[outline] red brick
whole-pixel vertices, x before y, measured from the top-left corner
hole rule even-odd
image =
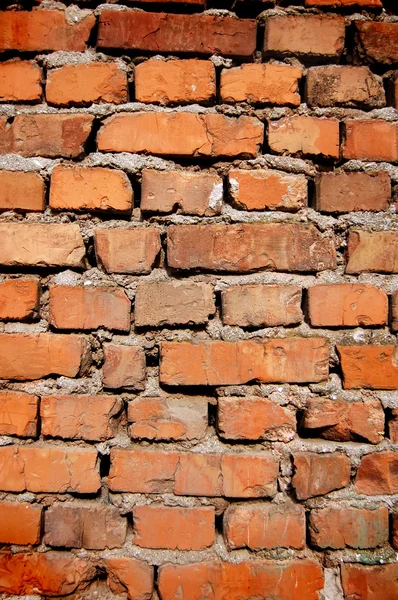
[[[318,454],[307,452],[294,455],[294,459],[295,473],[292,480],[292,485],[299,500],[305,500],[312,497],[328,494],[331,491],[345,487],[350,483],[350,460],[346,455],[339,453]]]
[[[287,338],[259,342],[250,340],[234,342],[214,341],[198,343],[182,342],[161,342],[160,382],[167,385],[237,385],[247,383],[254,380],[269,383],[273,382],[300,383],[321,381],[327,378],[329,351],[325,338]]]
[[[392,443],[398,443],[398,412],[397,408],[392,410],[391,418],[388,423],[389,435],[389,437]]]
[[[0,435],[14,435],[22,437],[35,437],[37,434],[38,397],[33,395],[27,394],[20,392],[4,391],[0,393]]]
[[[398,454],[391,452],[380,452],[362,456],[361,462],[358,468],[355,485],[356,492],[360,494],[373,495],[394,494],[398,494]]]
[[[142,211],[165,213],[174,212],[177,208],[183,214],[189,214],[201,216],[212,216],[221,212],[223,196],[223,183],[221,178],[210,172],[168,171],[162,172],[145,168],[142,172],[142,194],[140,207]]]
[[[390,90],[392,86],[393,106],[397,109],[398,109],[398,76],[395,76],[390,87]]]
[[[346,140],[343,149],[343,157],[349,159],[357,159],[367,161],[379,161],[398,162],[398,123],[394,122],[389,122],[378,119],[368,120],[348,120],[345,122]]]
[[[155,505],[135,506],[133,513],[134,534],[132,544],[145,548],[166,549],[175,550],[201,550],[210,546],[214,543],[215,533],[215,514],[214,507],[198,507],[192,508],[170,507]]]
[[[85,587],[88,581],[95,576],[95,568],[87,559],[79,558],[67,553],[61,552],[29,553],[10,554],[5,552],[0,555],[0,593],[22,595],[29,594],[51,596],[63,596],[72,594],[81,585]]]
[[[379,566],[366,566],[354,564],[348,564],[342,563],[341,568],[341,572],[342,586],[347,600],[379,600],[382,598],[393,600],[398,597],[398,564],[396,563]]]
[[[386,22],[362,21],[356,20],[355,24],[357,35],[358,52],[366,57],[369,61],[390,64],[398,62],[398,23],[394,22]]]
[[[272,170],[257,169],[252,171],[236,169],[232,169],[228,174],[229,180],[229,190],[232,201],[239,208],[245,210],[278,210],[282,209],[294,211],[298,210],[307,206],[308,199],[307,190],[307,181],[304,175],[294,175]]]
[[[343,373],[343,384],[345,389],[361,388],[376,389],[388,389],[393,390],[398,389],[398,376],[397,347],[392,345],[384,345],[378,346],[374,345],[348,346],[337,345],[337,349]]]
[[[373,232],[361,230],[351,230],[348,239],[348,246],[347,250],[348,258],[346,269],[346,273],[353,274],[364,272],[398,273],[398,235],[397,231],[381,231]]]
[[[269,549],[283,547],[300,549],[305,546],[305,512],[303,506],[290,504],[259,504],[253,505],[247,504],[237,505],[231,504],[225,512],[223,522],[224,536],[228,549],[245,548],[252,550]]]
[[[119,449],[111,448],[111,466],[108,481],[110,490],[115,492],[120,491],[135,493],[143,493],[147,494],[156,493],[162,494],[172,492],[174,488],[174,478],[179,460],[179,456],[178,452],[171,452],[144,450]]]
[[[43,179],[38,174],[30,172],[23,172],[2,170],[0,173],[0,210],[31,211],[42,211],[45,207],[45,187]]]
[[[41,70],[36,63],[29,61],[18,61],[12,60],[4,62],[0,66],[0,102],[36,102],[40,101],[42,94],[41,81],[42,75]],[[1,34],[1,24],[0,26],[0,36]]]
[[[126,346],[110,344],[104,344],[103,384],[105,388],[116,389],[120,388],[142,390],[145,386],[145,368],[146,366],[144,349],[138,346]]]
[[[380,211],[388,208],[391,197],[391,180],[387,173],[378,173],[370,174],[362,172],[331,172],[320,174],[316,180],[316,209],[320,211],[342,213],[354,211]]]
[[[266,55],[283,56],[322,57],[331,57],[336,58],[340,56],[344,48],[345,38],[345,25],[344,18],[337,16],[307,15],[293,15],[275,16],[265,19],[265,32],[264,51]]]
[[[164,156],[168,155],[202,157],[212,156],[231,157],[255,157],[263,141],[264,133],[264,125],[256,118],[245,116],[233,118],[211,113],[199,114],[188,112],[137,112],[113,115],[104,121],[98,134],[97,139],[98,150],[105,152],[119,152],[146,153]],[[142,14],[137,12],[132,14]]]
[[[325,107],[332,106],[341,106],[365,108],[375,108],[385,106],[386,98],[382,79],[372,73],[368,67],[360,67],[330,65],[310,68],[307,73],[306,84],[306,98],[309,105]]]
[[[34,115],[23,114],[15,116],[12,124],[7,124],[7,117],[0,117],[0,154],[19,154],[26,157],[42,156],[52,158],[60,157],[69,158],[79,158],[84,152],[86,143],[91,130],[94,117],[87,114],[38,114]]]
[[[72,24],[67,21],[65,12],[58,10],[35,10],[31,11],[0,11],[0,51],[15,50],[24,52],[55,51],[61,50],[68,51],[85,51],[90,33],[95,24],[95,16],[90,12],[81,20]]]
[[[206,323],[211,315],[215,313],[215,306],[212,286],[210,284],[185,281],[161,281],[157,282],[143,282],[138,285],[135,298],[135,326],[158,326],[181,324],[181,325]]]
[[[340,508],[331,507],[318,510],[311,510],[309,524],[309,528],[311,543],[319,548],[341,549],[346,547],[364,549],[380,546],[388,542],[389,527],[388,522],[388,511],[386,507],[370,510],[352,507]]]
[[[294,286],[280,286],[255,284],[253,285],[232,286],[222,292],[221,296],[222,302],[222,319],[224,324],[247,327],[289,325],[301,322],[303,318],[301,307],[301,288]]]
[[[230,69],[224,69],[221,74],[221,100],[225,102],[234,102],[265,103],[275,105],[284,105],[299,106],[301,102],[299,90],[299,81],[302,76],[301,68],[280,64],[257,64],[246,64]]]
[[[222,496],[224,492],[221,467],[222,461],[222,454],[197,452],[198,453],[180,453],[177,468],[175,475],[175,482],[174,493],[178,495],[207,496]]]
[[[24,503],[18,502],[0,502],[0,543],[21,545],[23,546],[40,543],[41,515],[42,510],[40,506]]]
[[[145,103],[158,103],[162,104],[199,102],[208,103],[214,100],[216,92],[216,83],[215,68],[212,62],[199,60],[179,60],[165,61],[156,59],[143,62],[135,67],[135,92],[136,100]]]
[[[391,319],[392,317],[391,327],[393,331],[398,331],[398,293],[396,290],[392,295],[392,296]],[[0,287],[0,296],[1,294],[1,285]]]
[[[59,285],[50,288],[50,324],[57,329],[84,330],[96,329],[101,327],[112,330],[129,331],[130,327],[130,317],[131,303],[124,291],[120,288],[110,287],[64,286]]]
[[[221,469],[223,486],[223,495],[232,498],[249,498],[272,497],[277,493],[277,478],[279,471],[279,465],[272,455],[264,453],[258,455],[226,454],[222,455]]]
[[[126,589],[130,600],[148,600],[152,597],[154,585],[154,568],[145,562],[132,558],[113,557],[103,559],[108,577],[107,583],[113,593],[118,594],[125,594]]]
[[[113,438],[116,432],[114,417],[120,413],[122,406],[121,398],[110,396],[94,396],[66,395],[64,396],[45,396],[41,398],[40,410],[42,435],[52,437],[61,437],[67,439],[82,439],[90,441],[98,441]]]
[[[69,377],[75,377],[85,372],[89,363],[90,357],[88,342],[81,335],[55,335],[50,333],[32,334],[2,334],[0,336],[0,379],[23,380],[29,380],[40,379],[49,375],[63,375]]]
[[[49,204],[51,208],[65,210],[105,211],[116,212],[131,212],[133,203],[133,191],[127,175],[122,171],[104,168],[71,168],[58,166],[52,172]]]
[[[357,7],[361,7],[378,8],[383,6],[381,0],[305,0],[305,5],[309,7],[324,7],[322,6],[341,8],[359,6]]]
[[[107,10],[103,10],[100,15],[97,44],[98,48],[117,48],[134,49],[164,53],[190,53],[204,55],[221,54],[225,56],[251,57],[256,48],[256,21],[247,19],[238,19],[208,15],[193,15],[135,12],[119,12]]]
[[[35,318],[39,310],[39,302],[40,286],[38,281],[33,279],[14,279],[3,281],[0,285],[0,319],[5,321],[12,320],[25,320]]]
[[[218,417],[217,422],[219,434],[222,438],[236,440],[248,440],[289,441],[295,436],[296,424],[294,416],[285,409],[268,399],[259,397],[218,397]]]
[[[181,397],[168,396],[164,397],[146,397],[136,398],[128,404],[128,420],[132,423],[129,428],[130,436],[134,439],[163,440],[184,440],[201,439],[206,435],[208,424],[208,403],[207,398],[195,397]]]
[[[326,157],[339,158],[339,120],[331,118],[329,119],[297,115],[292,117],[285,117],[279,120],[269,122],[268,137],[268,142],[272,151],[279,153],[284,153],[306,155],[321,155]]]
[[[46,98],[48,103],[59,106],[68,106],[85,105],[93,103],[109,103],[120,104],[128,101],[127,74],[119,68],[117,63],[97,62],[99,63],[67,65],[57,69],[47,71]]]
[[[206,269],[212,271],[239,272],[248,272],[266,268],[270,270],[287,271],[313,271],[336,268],[335,250],[333,241],[325,237],[312,225],[276,223],[257,223],[251,224],[172,225],[168,229],[167,258],[169,266],[176,269]]]
[[[371,443],[379,443],[384,438],[385,418],[383,407],[378,399],[371,399],[357,402],[351,401],[330,400],[325,398],[313,398],[308,401],[304,414],[302,424],[306,431],[311,435],[311,430],[315,430],[312,436],[337,441],[361,441],[365,440]]]
[[[161,248],[159,229],[153,228],[141,228],[125,229],[120,227],[112,229],[98,229],[94,231],[95,250],[97,259],[108,273],[144,274],[150,273]]]
[[[184,565],[168,564],[161,566],[159,572],[159,589],[162,600],[173,600],[177,598],[184,600],[199,600],[203,598],[204,590],[210,590],[215,600],[226,598],[230,600],[248,600],[252,598],[266,598],[267,596],[276,600],[318,600],[320,591],[323,587],[323,572],[319,564],[310,560],[302,560],[278,563],[274,561],[257,560],[235,563],[227,562],[203,562]]]
[[[392,545],[396,550],[398,547],[398,516],[395,512],[392,516]]]
[[[364,284],[331,284],[311,286],[308,290],[308,304],[311,326],[342,327],[373,326],[386,324],[388,317],[388,298],[384,291],[373,286]]]
[[[85,257],[85,248],[79,226],[75,224],[38,223],[1,223],[0,228],[0,237],[2,241],[0,249],[0,264],[5,266],[58,267],[83,267]]]
[[[121,517],[117,508],[112,506],[94,505],[81,505],[74,503],[65,503],[54,505],[46,510],[44,526],[44,543],[50,546],[72,548],[83,548],[91,550],[98,550],[106,548],[119,548],[124,544],[127,530],[127,520]]]
[[[45,447],[31,446],[5,446],[0,448],[0,459],[2,466],[0,473],[0,487],[1,491],[18,492],[27,491],[37,493],[43,492],[54,493],[77,493],[81,494],[96,493],[99,489],[101,484],[98,470],[96,466],[97,458],[97,450],[66,447]]]

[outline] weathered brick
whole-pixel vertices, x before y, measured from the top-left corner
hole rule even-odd
[[[37,435],[38,397],[36,396],[20,392],[4,391],[0,393],[0,435],[14,435],[22,437],[34,437]]]
[[[82,439],[90,441],[100,441],[114,437],[116,428],[113,418],[121,411],[122,403],[121,398],[110,396],[97,396],[65,395],[63,396],[45,396],[41,398],[40,410],[42,435],[52,437],[61,437],[65,439]]]
[[[257,64],[246,64],[230,69],[223,69],[221,76],[221,100],[225,102],[248,102],[253,104],[260,103],[276,105],[284,105],[299,106],[301,101],[299,90],[299,81],[303,75],[300,68],[282,64]]]
[[[398,273],[398,231],[377,231],[351,230],[349,234],[348,243],[348,259],[345,273],[354,274],[363,272]]]
[[[393,105],[397,110],[398,108],[398,76],[394,76],[392,81],[390,87],[392,97],[392,101]]]
[[[37,505],[32,505],[27,503],[15,502],[0,502],[0,543],[5,544],[14,544],[23,546],[40,543],[41,516],[42,508]]]
[[[175,473],[175,484],[174,491],[177,495],[210,496],[222,496],[224,492],[221,467],[222,461],[222,455],[214,453],[201,453],[183,453],[179,455],[178,460],[177,469]]]
[[[129,179],[124,172],[115,169],[82,167],[72,168],[58,166],[52,172],[49,203],[51,208],[63,210],[105,211],[116,212],[131,212],[133,203],[133,192]]]
[[[229,190],[232,201],[239,208],[245,210],[277,210],[284,209],[294,211],[298,210],[307,206],[308,199],[307,182],[305,176],[289,174],[273,170],[256,169],[251,171],[238,169],[233,169],[228,173],[229,183]]]
[[[111,458],[111,465],[108,479],[109,489],[113,491],[119,491],[150,494],[151,493],[159,493],[159,494],[172,492],[174,488],[174,479],[179,460],[179,452],[173,452],[156,451],[146,450],[136,450],[112,448],[110,456]]]
[[[218,397],[218,414],[217,423],[219,434],[223,439],[245,440],[289,441],[295,436],[296,424],[294,416],[289,412],[269,399],[258,397],[228,397]]]
[[[395,512],[392,516],[392,545],[396,550],[398,547],[398,516]]]
[[[319,548],[341,549],[346,547],[363,549],[372,548],[385,544],[388,540],[389,526],[388,521],[389,517],[387,507],[382,507],[372,510],[350,507],[331,507],[317,510],[311,510],[309,522],[309,528],[311,543]]]
[[[202,216],[212,216],[221,212],[223,196],[223,183],[221,178],[210,172],[168,171],[163,172],[145,168],[142,173],[142,190],[140,207],[142,211],[165,213],[173,212],[177,207],[181,213]]]
[[[393,331],[398,331],[398,293],[396,290],[392,295],[391,316],[391,327]],[[0,299],[1,297],[1,285],[0,287]],[[1,298],[0,300],[0,307],[1,305]]]
[[[215,536],[215,512],[214,507],[197,507],[193,508],[171,507],[156,505],[144,505],[133,508],[133,523],[134,527],[133,544],[141,547],[176,550],[201,550],[213,545]]]
[[[338,16],[314,15],[307,14],[303,15],[293,15],[275,16],[265,19],[265,30],[264,51],[266,55],[275,56],[300,56],[304,58],[327,57],[338,58],[344,49],[345,37],[345,25],[344,18]]]
[[[104,344],[103,384],[105,388],[116,389],[122,389],[120,388],[142,390],[145,386],[145,354],[144,349],[138,346],[126,346],[110,344]]]
[[[158,326],[181,324],[181,325],[206,323],[210,315],[214,314],[215,308],[213,289],[210,284],[185,281],[161,281],[157,282],[143,282],[138,285],[135,298],[135,326]]]
[[[84,153],[86,143],[91,130],[94,117],[87,114],[21,114],[16,116],[11,124],[7,124],[7,117],[0,117],[0,154],[19,154],[26,157],[42,156],[52,158],[60,157],[69,158],[77,158]]]
[[[361,67],[329,65],[327,66],[313,67],[308,70],[306,81],[306,98],[309,105],[325,107],[332,106],[340,106],[366,108],[376,108],[385,106],[386,98],[382,79],[372,73],[368,67]]]
[[[263,141],[264,133],[264,125],[256,118],[245,116],[234,118],[212,113],[198,114],[187,112],[138,112],[113,115],[104,121],[98,134],[97,139],[98,150],[105,152],[124,152],[140,153],[144,152],[163,156],[168,155],[202,157],[212,156],[231,157],[255,157]]]
[[[72,24],[67,20],[65,12],[58,10],[35,10],[31,11],[0,11],[0,51],[15,50],[23,52],[50,51],[62,50],[67,51],[85,51],[90,33],[95,24],[95,17],[91,12]]]
[[[382,4],[381,0],[305,0],[305,5],[309,7],[334,7],[338,8],[353,7],[358,7],[381,8]]]
[[[12,60],[4,62],[0,65],[0,102],[36,102],[40,101],[42,94],[41,81],[42,75],[41,70],[36,63],[29,61],[18,61]]]
[[[130,331],[130,318],[131,302],[125,293],[121,288],[109,287],[67,286],[58,285],[50,287],[50,324],[57,329],[84,330],[96,329],[102,327],[113,330]]]
[[[51,375],[64,375],[68,377],[74,377],[85,372],[90,359],[89,347],[85,338],[79,335],[65,335],[46,333],[35,334],[1,333],[0,338],[0,379],[23,380],[30,380],[39,379]]]
[[[58,106],[69,106],[84,105],[94,103],[109,103],[120,104],[128,101],[127,74],[121,70],[117,63],[107,62],[99,63],[66,65],[57,69],[52,69],[47,72],[46,97],[48,103]]]
[[[246,548],[251,550],[268,549],[283,547],[300,549],[305,546],[305,512],[302,506],[288,503],[276,505],[272,504],[256,504],[230,505],[224,514],[223,522],[224,538],[229,549]]]
[[[384,345],[378,346],[374,345],[346,346],[337,345],[337,349],[343,373],[343,384],[345,389],[361,388],[376,389],[389,389],[393,390],[398,389],[398,378],[397,347],[392,345]]]
[[[159,230],[155,228],[135,228],[131,229],[117,228],[112,229],[98,229],[94,231],[95,250],[97,259],[108,273],[144,274],[150,272],[161,249],[160,236]]]
[[[206,269],[212,271],[247,272],[266,268],[270,270],[287,271],[315,271],[336,268],[335,246],[332,240],[321,235],[319,231],[312,225],[276,223],[227,225],[223,224],[199,225],[173,225],[168,228],[167,255],[168,265],[176,269]]]
[[[378,452],[380,453],[367,454],[362,457],[357,473],[355,485],[356,492],[360,494],[373,495],[398,494],[398,454],[393,452]]]
[[[305,500],[312,497],[328,494],[331,491],[342,488],[347,486],[350,481],[350,460],[346,455],[339,453],[318,454],[309,452],[295,454],[294,458],[295,473],[292,480],[292,485],[299,500]]]
[[[32,279],[10,279],[0,283],[0,320],[16,320],[21,321],[31,319],[37,316],[39,306],[40,286],[38,280]]]
[[[355,20],[356,33],[357,43],[359,47],[358,52],[362,54],[371,62],[377,62],[387,64],[397,63],[398,59],[398,23],[394,22],[386,22],[364,21]]]
[[[342,563],[341,568],[341,579],[345,597],[349,600],[378,600],[382,598],[388,598],[395,599],[398,595],[398,564],[394,563],[381,566],[366,566],[358,564],[352,564]]]
[[[160,382],[167,385],[239,385],[255,380],[263,382],[283,382],[300,383],[321,381],[327,378],[329,351],[325,338],[287,338],[259,342],[250,340],[234,342],[214,341],[198,343],[182,342],[162,342],[161,349]]]
[[[148,600],[152,597],[154,585],[154,567],[149,565],[145,562],[135,558],[113,557],[102,559],[108,576],[107,583],[112,592],[116,594],[125,594],[126,590],[131,600]]]
[[[339,158],[339,120],[331,118],[330,119],[296,115],[292,117],[285,117],[279,120],[269,122],[268,137],[268,142],[270,147],[274,152],[307,155],[320,155],[331,158]]]
[[[349,159],[357,159],[367,161],[379,161],[398,162],[398,123],[385,121],[380,119],[370,119],[368,120],[347,120],[345,123],[346,139],[343,148],[343,157]]]
[[[391,414],[391,418],[388,423],[389,437],[392,443],[398,443],[398,409],[392,409]]]
[[[248,19],[235,19],[227,17],[208,15],[192,15],[140,12],[118,12],[107,10],[103,10],[100,15],[97,44],[99,48],[121,48],[154,51],[158,53],[191,53],[203,55],[221,54],[225,56],[251,57],[256,48],[256,21]]]
[[[135,92],[136,100],[145,103],[159,103],[163,104],[200,102],[208,103],[214,100],[216,92],[216,83],[215,68],[212,62],[201,60],[180,60],[166,61],[153,59],[143,62],[135,67]]]
[[[319,174],[316,180],[316,209],[325,212],[341,213],[364,210],[367,211],[380,211],[388,208],[391,197],[391,180],[387,173],[378,173],[370,174],[362,172],[335,172]]]
[[[44,181],[40,175],[30,172],[0,170],[0,210],[31,211],[42,211],[45,207],[45,188]]]
[[[206,0],[156,0],[155,4],[165,4],[163,3],[169,4],[167,3],[177,4],[177,5],[182,3],[185,4],[203,6],[207,5],[206,4]],[[136,2],[141,3],[149,3],[147,2],[153,3],[153,0],[136,0]]]
[[[44,524],[44,543],[52,547],[82,548],[93,550],[98,550],[108,548],[119,548],[124,544],[127,530],[127,520],[121,517],[117,508],[112,506],[94,505],[81,505],[73,503],[54,504],[46,510]]]
[[[128,404],[128,420],[132,423],[129,428],[130,436],[134,439],[165,440],[184,440],[201,439],[205,436],[208,425],[208,400],[204,397],[168,396],[164,397],[146,397],[136,398]]]
[[[289,325],[301,322],[303,318],[301,307],[301,289],[296,286],[281,286],[254,284],[255,285],[232,286],[222,292],[221,296],[222,304],[222,320],[224,324],[247,327]]]
[[[0,490],[14,492],[30,491],[36,493],[44,492],[53,493],[77,493],[81,494],[96,493],[101,485],[100,478],[96,464],[97,460],[97,450],[66,447],[56,447],[34,446],[5,446],[0,448],[0,461],[2,465],[0,472]]]
[[[379,443],[384,438],[385,418],[383,407],[378,399],[371,399],[358,402],[335,400],[331,400],[324,398],[311,398],[307,403],[302,422],[302,426],[310,432],[314,429],[313,436],[336,441],[358,441],[365,440],[371,443]]]
[[[308,288],[308,306],[311,326],[342,327],[373,326],[386,324],[388,317],[388,298],[384,291],[373,286],[364,284],[331,284],[327,285],[316,285]]]

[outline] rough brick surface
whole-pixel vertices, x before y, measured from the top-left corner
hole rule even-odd
[[[17,321],[30,320],[36,316],[39,309],[40,291],[39,282],[34,279],[11,279],[0,283],[0,319],[7,321]]]
[[[145,385],[145,354],[142,348],[135,346],[127,346],[108,344],[104,346],[103,384],[105,388],[116,389],[124,388],[127,389],[143,389]]]
[[[394,273],[398,272],[398,248],[397,244],[398,236],[398,231],[363,231],[355,229],[350,231],[348,239],[346,273],[353,274],[367,272]]]
[[[346,564],[342,565],[342,587],[347,598],[356,597],[360,600],[377,600],[381,597],[389,598],[393,598],[398,595],[398,590],[397,579],[398,571],[397,564],[392,563],[387,565],[379,566],[365,566],[358,564]]]
[[[127,590],[129,596],[134,600],[149,600],[153,592],[154,584],[154,568],[146,562],[134,558],[114,557],[104,559],[104,565],[106,569],[108,577],[108,585],[111,591],[115,593],[123,593]]]
[[[350,460],[346,455],[339,453],[334,453],[322,455],[314,453],[308,452],[294,455],[294,461],[295,473],[292,480],[292,485],[299,500],[307,499],[312,497],[326,494],[333,490],[342,488],[348,485],[350,478]]]
[[[355,24],[357,35],[358,46],[360,53],[364,53],[366,59],[371,62],[375,62],[387,64],[396,63],[398,60],[398,43],[397,38],[398,24],[395,22],[390,23],[366,22],[357,21]]]
[[[381,173],[369,174],[361,172],[331,172],[329,173],[323,173],[318,176],[316,183],[316,208],[321,211],[335,213],[344,213],[354,211],[379,211],[387,209],[391,198],[391,182],[387,173]]]
[[[41,80],[42,75],[40,67],[31,61],[7,61],[0,64],[0,101],[5,102],[36,102],[40,101],[42,95]]]
[[[116,229],[98,229],[94,232],[95,248],[96,255],[99,262],[108,273],[131,273],[142,274],[149,273],[152,269],[161,247],[159,230],[155,228],[137,228],[131,229],[120,228]]]
[[[45,206],[45,188],[43,179],[37,173],[7,171],[3,169],[0,173],[0,210],[31,211],[42,211]]]
[[[363,346],[336,346],[340,359],[343,376],[344,387],[347,389],[358,388],[381,389],[398,389],[398,367],[396,358],[397,352],[396,346],[388,345],[377,346],[373,345]]]
[[[383,161],[398,162],[398,123],[375,119],[373,120],[348,120],[345,122],[346,140],[343,149],[343,156],[347,159],[356,159],[366,161]]]
[[[27,503],[0,502],[0,543],[21,545],[22,546],[38,544],[40,540],[41,517],[42,511],[41,507],[36,505],[31,505]]]
[[[314,156],[321,155],[326,157],[339,158],[339,122],[332,118],[328,119],[304,116],[295,116],[293,117],[286,117],[276,121],[270,121],[268,133],[268,143],[272,151],[279,153],[287,152],[291,154],[314,155]]]
[[[38,412],[38,397],[36,396],[19,392],[0,392],[0,435],[7,435],[25,437],[35,437],[38,430],[37,422]]]
[[[373,495],[390,494],[394,494],[398,493],[398,471],[397,467],[398,463],[397,456],[394,452],[381,452],[373,454],[368,454],[362,457],[357,473],[355,485],[356,491],[360,494]]]

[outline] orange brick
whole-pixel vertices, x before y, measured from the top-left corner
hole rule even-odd
[[[396,75],[395,78],[393,80],[391,87],[392,87],[393,105],[397,110],[398,108],[398,78]]]
[[[391,327],[393,331],[398,331],[398,293],[395,291],[392,295],[391,316]],[[1,296],[1,285],[0,287],[0,298]]]
[[[3,62],[0,66],[0,102],[36,102],[40,101],[42,94],[41,81],[42,75],[41,70],[36,63],[29,61],[12,61]]]
[[[388,425],[389,437],[392,443],[398,443],[398,410],[394,408],[391,412],[391,418],[388,423]]]
[[[108,481],[110,491],[121,491],[135,493],[143,493],[147,494],[156,493],[168,493],[173,491],[174,487],[174,479],[175,473],[179,460],[179,454],[176,452],[171,452],[144,450],[116,449],[111,449],[111,466]]]
[[[67,439],[82,439],[90,441],[99,441],[113,438],[116,432],[116,424],[113,419],[121,412],[122,402],[120,398],[111,396],[94,396],[66,395],[64,396],[45,396],[41,398],[40,410],[42,435],[50,437],[61,437]]]
[[[285,117],[279,120],[269,122],[268,139],[269,146],[274,152],[307,155],[321,155],[326,157],[335,158],[339,158],[339,121],[333,118],[327,119],[296,115],[292,117]]]
[[[391,516],[393,517],[392,522],[392,545],[396,550],[398,546],[398,517],[397,513],[395,513]]]
[[[214,341],[198,343],[182,342],[161,342],[160,382],[166,385],[239,385],[254,380],[265,382],[283,382],[300,383],[321,381],[327,378],[329,350],[325,338],[288,338],[259,342],[250,340],[234,342]]]
[[[340,358],[341,367],[343,372],[343,381],[345,389],[361,388],[394,390],[398,388],[397,347],[392,345],[344,346],[339,345],[336,347]]]
[[[178,495],[207,496],[222,496],[224,493],[221,467],[222,459],[222,455],[214,453],[184,453],[180,454],[177,469],[175,473],[175,482],[174,493]]]
[[[13,392],[5,391],[0,393],[0,435],[14,435],[22,437],[35,437],[37,433],[38,397],[20,392]]]
[[[307,452],[294,455],[294,459],[295,473],[292,480],[292,485],[299,500],[305,500],[313,497],[327,494],[331,491],[345,487],[350,483],[350,460],[346,455],[339,453],[318,454]]]
[[[230,69],[224,69],[221,74],[221,100],[225,102],[248,102],[253,104],[260,103],[276,105],[286,105],[299,106],[301,101],[299,90],[299,81],[302,76],[301,68],[280,64],[257,64],[246,64]]]
[[[255,157],[263,141],[264,131],[264,125],[256,118],[244,116],[236,118],[227,117],[221,114],[198,114],[187,112],[138,112],[113,115],[104,121],[97,137],[98,150],[106,152],[116,152],[149,153],[163,156],[168,155],[202,157],[208,156],[235,157]]]
[[[127,74],[121,70],[117,63],[97,62],[99,63],[67,65],[57,69],[48,70],[47,75],[46,94],[47,102],[56,106],[85,105],[93,103],[109,103],[120,104],[128,101]]]
[[[355,485],[355,491],[360,494],[373,495],[398,494],[398,454],[391,452],[377,452],[379,453],[367,454],[362,457],[357,473]]]
[[[300,549],[305,546],[305,509],[301,506],[288,503],[278,505],[270,504],[252,505],[248,504],[240,505],[231,504],[225,512],[223,520],[224,537],[229,549],[246,548],[251,550],[268,549],[283,547]]]
[[[351,230],[348,239],[348,249],[347,247],[348,259],[346,269],[346,273],[353,274],[364,272],[398,273],[398,231],[379,231],[373,232],[361,230]]]
[[[0,283],[0,319],[5,321],[10,320],[26,320],[36,317],[39,309],[39,302],[40,286],[38,280],[28,279],[12,279]]]
[[[154,581],[154,567],[149,565],[145,562],[134,558],[114,557],[109,558],[104,558],[103,562],[108,576],[107,583],[111,591],[116,594],[125,594],[126,590],[129,596],[134,600],[147,600],[153,595]]]
[[[45,207],[45,187],[43,179],[38,174],[30,172],[23,172],[2,170],[0,173],[0,210],[42,211]]]
[[[123,212],[131,212],[133,204],[133,191],[127,175],[122,171],[104,168],[71,168],[58,166],[52,172],[49,204],[51,208],[63,210],[77,210]]]
[[[357,43],[360,48],[359,53],[367,58],[371,62],[377,62],[389,65],[398,61],[398,23],[394,22],[356,21],[355,20],[356,34],[356,39]]]
[[[321,173],[316,180],[316,209],[320,211],[342,213],[354,211],[382,211],[388,208],[391,197],[391,180],[387,173],[378,173],[370,174],[362,172],[337,172]]]
[[[389,598],[393,599],[398,596],[398,586],[397,582],[398,576],[398,565],[394,563],[381,566],[364,566],[360,564],[341,564],[341,577],[344,593],[347,598],[357,598],[360,600],[378,600],[381,598]]]
[[[279,471],[279,464],[271,454],[264,453],[259,455],[227,454],[222,454],[222,460],[221,467],[223,486],[223,495],[230,498],[249,498],[272,497],[277,493],[277,479]]]
[[[36,505],[32,505],[27,503],[15,502],[0,502],[0,542],[4,544],[14,544],[23,546],[31,544],[36,544],[40,543],[40,532],[42,507]]]
[[[170,507],[155,505],[144,505],[133,508],[133,519],[134,529],[133,544],[145,548],[154,548],[176,550],[201,550],[210,546],[214,543],[215,533],[215,507],[198,507],[192,508]]]
[[[122,389],[120,388],[142,390],[145,386],[145,353],[142,347],[136,346],[126,346],[110,344],[104,344],[103,384],[105,388],[116,389]]]
[[[98,229],[94,231],[95,250],[97,259],[108,273],[144,274],[150,272],[161,249],[160,236],[159,230],[155,228],[135,228],[131,229],[117,228],[112,229]]]
[[[135,67],[135,90],[136,100],[145,103],[153,103],[168,104],[176,102],[181,103],[199,102],[208,103],[214,100],[216,92],[216,83],[215,68],[212,62],[199,60],[178,60],[166,61],[153,59],[141,63]]]
[[[370,120],[348,120],[345,122],[346,140],[343,149],[343,157],[349,159],[357,159],[367,161],[379,161],[398,162],[398,123],[375,119]]]

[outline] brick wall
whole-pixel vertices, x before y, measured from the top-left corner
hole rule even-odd
[[[398,374],[398,12],[395,0],[231,0],[109,1],[2,0],[0,24],[0,599],[69,597],[78,600],[398,600]]]

